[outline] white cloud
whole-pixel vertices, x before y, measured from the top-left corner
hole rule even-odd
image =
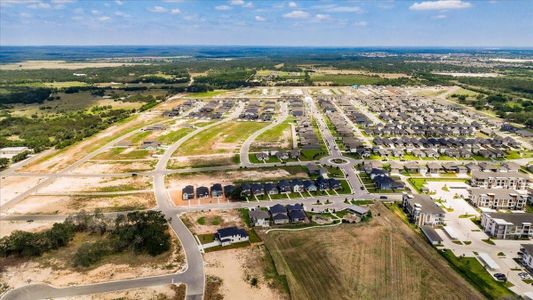
[[[98,10],[91,10],[91,14],[95,15],[99,15],[102,13]]]
[[[330,15],[324,14],[316,14],[315,17],[318,21],[326,20],[330,18]]]
[[[247,3],[243,5],[243,7],[248,8],[253,8],[254,6],[252,2],[247,2]]]
[[[154,7],[147,9],[151,12],[156,13],[164,13],[168,12],[168,9],[164,7],[160,6],[154,6]]]
[[[177,15],[175,14],[180,14],[181,12],[181,10],[177,8],[173,9],[171,9],[170,12],[170,14]]]
[[[51,7],[52,6],[48,3],[43,2],[39,1],[37,1],[32,3],[27,7],[34,9],[47,9]]]
[[[289,13],[284,14],[283,17],[287,18],[298,19],[304,19],[309,17],[309,13],[306,12],[301,10],[296,10]]]
[[[110,18],[112,17],[106,16],[101,16],[97,19],[102,22],[106,22],[112,19]]]
[[[288,6],[291,8],[296,8],[297,6],[296,2],[292,1],[288,3]]]
[[[241,6],[245,5],[245,1],[243,0],[231,0],[230,3],[232,5]]]
[[[226,5],[219,5],[215,7],[216,10],[223,11],[231,10],[232,8],[230,6]]]
[[[77,21],[80,21],[84,19],[84,17],[82,16],[77,15],[79,16],[74,16],[70,19]]]
[[[24,12],[22,12],[18,15],[22,18],[26,18],[27,19],[32,17],[32,15],[28,13]]]
[[[335,6],[333,7],[327,8],[325,11],[337,13],[358,13],[362,12],[362,9],[360,7],[356,6]]]
[[[183,1],[181,0],[163,0],[163,2],[172,3],[179,3]]]
[[[124,3],[124,1],[120,0],[115,0],[115,3],[118,5],[123,5]]]
[[[255,16],[255,20],[261,22],[266,21],[266,18],[265,18],[261,16]]]
[[[447,16],[443,14],[438,14],[440,15],[436,15],[431,18],[435,19],[446,19],[447,17]]]
[[[460,9],[464,9],[469,8],[472,6],[470,2],[465,2],[461,0],[440,0],[436,1],[424,1],[419,3],[417,2],[409,7],[410,10],[441,10]]]
[[[75,2],[74,0],[52,0],[51,3],[54,4],[67,4]]]
[[[358,21],[353,24],[357,27],[365,27],[369,24],[368,23],[367,21]]]
[[[121,17],[126,17],[124,18],[129,17],[131,16],[121,11],[117,11],[113,14],[116,16]]]

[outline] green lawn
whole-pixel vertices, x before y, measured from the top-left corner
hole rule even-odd
[[[506,287],[504,283],[501,283],[492,278],[492,277],[478,261],[475,257],[456,257],[450,249],[445,251],[439,251],[440,254],[448,260],[449,264],[461,275],[489,299],[517,299],[516,295]]]

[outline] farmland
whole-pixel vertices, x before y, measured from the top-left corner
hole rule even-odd
[[[369,224],[356,226],[344,225],[337,227],[286,233],[270,233],[262,237],[273,258],[279,273],[287,277],[291,296],[295,299],[442,299],[442,295],[446,295],[450,299],[482,299],[481,295],[470,287],[464,280],[451,269],[438,253],[383,206],[379,205],[374,213],[375,217]]]

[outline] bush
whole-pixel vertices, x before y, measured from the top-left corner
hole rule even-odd
[[[102,241],[91,243],[85,243],[80,246],[74,256],[73,261],[74,266],[88,267],[98,262],[106,255],[112,253],[112,249],[108,242]]]

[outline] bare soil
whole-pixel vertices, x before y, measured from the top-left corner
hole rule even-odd
[[[190,212],[182,215],[181,218],[184,219],[189,228],[193,234],[206,234],[215,233],[217,229],[233,226],[242,227],[245,225],[240,217],[239,212],[236,210],[230,209],[232,210],[216,210],[212,211]],[[205,220],[205,224],[203,225],[198,222],[201,217]],[[220,221],[220,223],[216,222],[214,222],[215,220]]]
[[[98,208],[105,212],[134,210],[137,209],[146,209],[154,207],[156,204],[153,193],[144,193],[125,194],[111,195],[104,195],[98,196],[94,195],[66,196],[30,196],[21,201],[8,210],[7,213],[14,214],[68,214],[75,213],[83,209],[87,211],[93,211]]]
[[[263,270],[261,260],[262,253],[259,247],[245,247],[247,248],[232,249],[208,253],[204,257],[206,264],[205,271],[207,275],[218,277],[222,279],[222,285],[219,292],[227,299],[259,299],[263,300],[274,299],[288,299],[287,295],[282,295],[276,290],[270,287],[263,275]],[[252,286],[251,282],[252,278],[257,278],[257,286]]]

